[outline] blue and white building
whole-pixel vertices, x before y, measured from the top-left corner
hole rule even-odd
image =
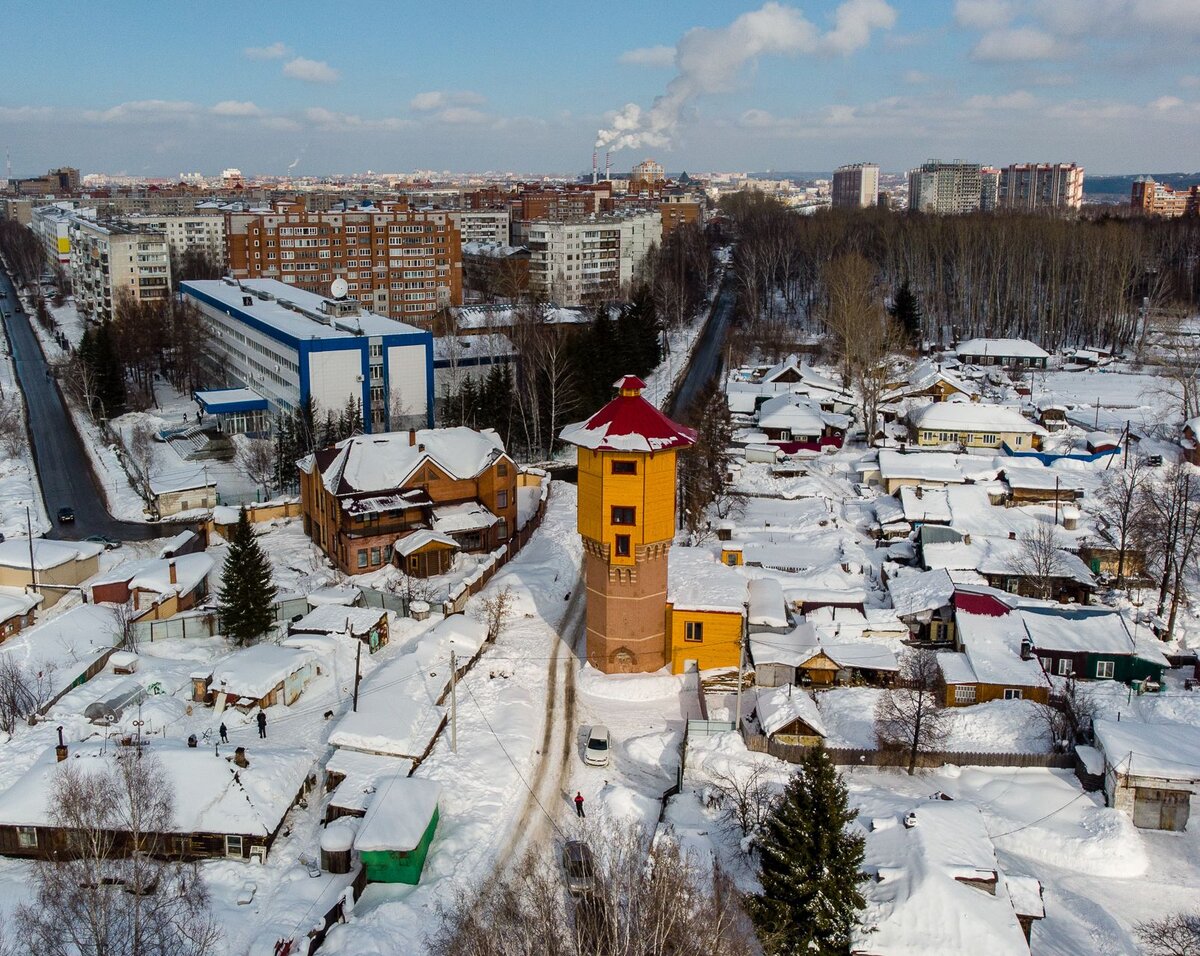
[[[180,295],[198,308],[208,333],[205,347],[225,385],[248,389],[265,400],[268,413],[293,412],[311,397],[319,417],[332,410],[336,415],[353,398],[362,402],[364,432],[377,433],[433,425],[434,394],[433,339],[430,332],[362,309],[356,300],[324,297],[272,279],[227,279],[181,282]]]

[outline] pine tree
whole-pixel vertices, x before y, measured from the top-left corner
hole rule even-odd
[[[918,298],[911,288],[909,281],[906,277],[895,293],[889,313],[899,324],[909,342],[915,347],[920,345],[922,330],[922,314]]]
[[[239,645],[245,645],[266,633],[275,622],[273,604],[277,590],[273,582],[270,562],[259,544],[243,506],[229,540],[229,548],[223,571],[218,600],[226,637]]]
[[[760,844],[762,894],[748,899],[750,913],[766,953],[776,956],[844,956],[849,950],[850,936],[865,902],[859,890],[864,852],[864,836],[847,830],[858,813],[848,807],[847,790],[826,753],[818,747],[808,751],[767,822]]]
[[[96,392],[100,415],[108,420],[124,413],[126,404],[126,391],[123,367],[116,353],[111,322],[105,321],[98,328],[91,344],[91,362],[96,382]]]

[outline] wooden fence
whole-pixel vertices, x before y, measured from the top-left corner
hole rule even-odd
[[[1072,769],[1075,765],[1074,754],[1048,753],[1017,753],[962,751],[931,751],[918,754],[916,766],[923,769],[937,768],[947,764],[963,766]],[[825,747],[825,751],[836,766],[908,767],[908,751],[849,748]],[[783,743],[771,740],[759,734],[746,734],[746,743],[749,750],[769,754],[787,762],[798,763],[811,748],[806,746]]]

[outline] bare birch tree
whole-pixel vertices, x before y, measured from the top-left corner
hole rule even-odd
[[[1021,538],[1015,551],[1010,555],[1009,562],[1013,574],[1024,578],[1033,592],[1032,596],[1044,600],[1049,600],[1053,597],[1055,580],[1066,574],[1066,564],[1062,555],[1061,542],[1055,525],[1047,521],[1039,521],[1028,534]]]
[[[237,468],[249,479],[262,489],[264,499],[269,498],[277,472],[277,452],[276,443],[269,439],[261,438],[250,438],[238,443],[235,461]]]
[[[902,654],[900,676],[896,686],[886,690],[877,703],[874,715],[874,729],[880,748],[908,754],[908,774],[913,775],[919,754],[935,750],[941,746],[948,733],[947,714],[943,706],[943,683],[936,653],[928,649],[908,649]]]

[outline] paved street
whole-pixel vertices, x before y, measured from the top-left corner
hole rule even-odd
[[[704,390],[720,371],[728,328],[736,305],[736,291],[733,279],[729,277],[723,283],[718,292],[712,313],[692,353],[691,363],[681,379],[670,406],[666,411],[671,417],[686,423],[694,421],[700,410],[690,408]]]
[[[145,540],[176,533],[180,528],[118,521],[107,512],[101,491],[96,485],[86,452],[64,406],[61,394],[49,374],[49,368],[9,276],[0,268],[0,288],[9,294],[2,307],[11,314],[4,322],[17,374],[28,408],[34,456],[47,512],[53,525],[46,537],[78,540],[96,534],[122,540]],[[64,506],[73,506],[76,517],[74,524],[62,525],[56,521],[57,510]]]

